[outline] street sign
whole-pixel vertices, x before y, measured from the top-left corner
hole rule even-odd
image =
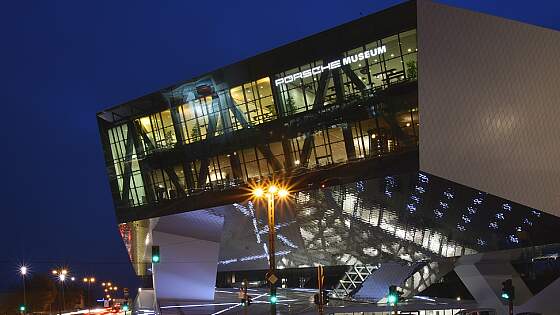
[[[271,273],[267,273],[266,278],[267,281],[271,284],[275,284],[279,279],[275,274]]]

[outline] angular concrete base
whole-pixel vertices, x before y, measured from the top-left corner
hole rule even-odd
[[[153,273],[154,287],[158,301],[210,301],[214,300],[215,285],[219,255],[221,234],[223,225],[223,217],[208,210],[204,210],[163,217],[159,219],[151,233],[152,244],[160,246],[161,262],[153,265]]]

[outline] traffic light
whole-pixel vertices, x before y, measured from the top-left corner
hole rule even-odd
[[[389,293],[387,297],[387,300],[390,305],[397,305],[399,301],[399,294],[397,290],[397,286],[393,285],[389,286]]]
[[[152,247],[152,263],[159,263],[160,261],[160,247],[155,245],[153,246]]]
[[[19,308],[20,312],[22,312],[22,313],[26,311],[26,307],[23,303]]]
[[[275,295],[271,295],[270,298],[270,303],[272,304],[276,304],[277,302],[277,296]]]
[[[505,280],[507,281],[502,282],[502,287],[501,298],[507,301],[513,301],[515,298],[515,289],[512,283],[512,279]]]

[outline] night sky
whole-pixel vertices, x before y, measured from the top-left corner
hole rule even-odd
[[[123,286],[136,287],[125,249],[119,237],[104,164],[95,116],[96,112],[192,77],[388,7],[401,1],[378,0],[268,1],[127,1],[38,1],[5,1],[0,9],[0,97],[3,114],[0,126],[2,132],[1,179],[1,211],[0,292],[18,284],[17,267],[24,259],[32,271],[41,272],[66,264],[79,279],[86,274],[94,274],[98,280],[111,280]],[[440,2],[560,30],[559,3],[545,0],[529,1],[448,0]]]

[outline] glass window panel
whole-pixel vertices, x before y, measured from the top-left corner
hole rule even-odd
[[[417,54],[415,53],[411,53],[413,54],[408,54],[403,57],[404,61],[404,65],[406,74],[406,77],[411,80],[413,80],[417,79],[418,74],[417,59]]]
[[[257,80],[256,82],[258,89],[259,96],[262,98],[262,97],[271,96],[272,94],[272,92],[270,84],[270,80],[268,77]]]
[[[414,29],[400,34],[401,46],[403,54],[405,54],[418,51],[417,50],[417,41],[416,30]]]
[[[397,35],[393,35],[382,40],[383,45],[385,45],[387,50],[387,51],[384,55],[386,60],[387,59],[393,58],[401,56],[400,55],[400,49]]]
[[[390,83],[394,83],[404,79],[404,75],[403,66],[402,60],[399,58],[394,58],[387,61],[386,62],[386,80]]]

